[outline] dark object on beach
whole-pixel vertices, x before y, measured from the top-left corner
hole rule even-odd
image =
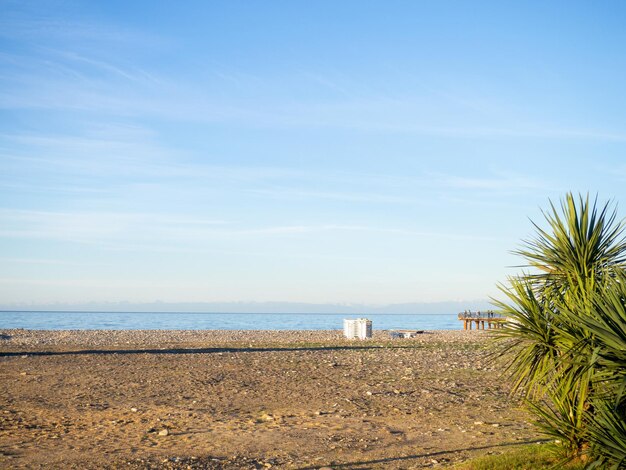
[[[412,338],[419,334],[423,334],[425,330],[390,330],[390,334],[391,338]]]

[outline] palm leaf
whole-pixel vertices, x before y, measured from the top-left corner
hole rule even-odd
[[[570,459],[587,453],[592,466],[624,465],[626,452],[624,427],[626,404],[626,246],[624,221],[617,222],[617,213],[610,203],[598,207],[597,198],[591,201],[588,195],[576,198],[570,193],[556,206],[551,202],[549,211],[543,213],[547,223],[546,229],[533,222],[537,235],[514,252],[526,259],[525,267],[531,271],[509,279],[508,286],[498,286],[505,295],[506,301],[494,301],[495,306],[510,320],[503,329],[497,331],[498,345],[497,353],[506,365],[505,370],[512,378],[512,392],[520,392],[525,396],[543,431],[564,443],[563,447]]]

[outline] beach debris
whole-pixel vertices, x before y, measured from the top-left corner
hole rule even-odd
[[[168,429],[164,429],[160,431],[159,431],[158,435],[161,436],[167,436],[169,435],[169,431]]]
[[[391,330],[390,329],[389,334],[392,339],[408,339],[413,338],[420,334],[424,334],[424,330],[406,330],[402,329],[404,330]]]
[[[138,410],[138,409],[134,407],[129,410],[132,412],[137,412]]]

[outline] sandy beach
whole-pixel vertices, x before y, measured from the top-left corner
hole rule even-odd
[[[387,332],[377,331],[370,341],[343,340],[340,331],[56,331],[0,330],[0,468],[164,468],[171,469],[266,468],[401,469],[448,466],[478,455],[502,452],[539,438],[526,413],[509,396],[499,369],[487,356],[488,331],[428,331],[412,339],[390,340]]]

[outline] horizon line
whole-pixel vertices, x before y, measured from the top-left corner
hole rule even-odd
[[[122,314],[126,313],[131,314],[184,314],[199,315],[208,314],[237,315],[361,315],[359,314],[368,315],[455,315],[460,312],[454,313],[407,313],[373,312],[354,313],[342,312],[222,312],[214,311],[210,312],[174,311],[120,311],[98,310],[19,310],[21,309],[10,310],[0,309],[0,313],[111,313]]]

